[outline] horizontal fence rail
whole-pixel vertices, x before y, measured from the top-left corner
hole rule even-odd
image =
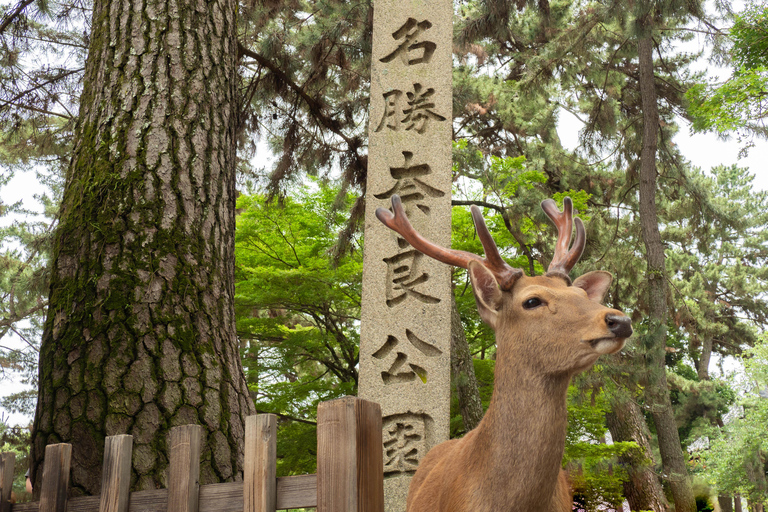
[[[279,510],[316,507],[319,512],[383,512],[383,463],[381,410],[378,404],[353,397],[346,397],[319,404],[318,409],[318,474],[276,478],[276,416],[269,414],[251,416],[246,419],[246,426],[243,482],[199,485],[199,465],[203,431],[199,424],[174,427],[171,431],[169,475],[169,489],[129,492],[132,448],[132,435],[111,436],[106,439],[100,496],[67,498],[71,456],[71,444],[50,445],[46,447],[40,502],[10,504],[15,459],[13,453],[0,456],[0,512],[272,512]]]

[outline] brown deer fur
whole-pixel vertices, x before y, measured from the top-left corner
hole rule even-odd
[[[624,315],[599,304],[612,279],[607,272],[592,272],[576,280],[571,287],[563,277],[520,277],[509,292],[501,292],[490,272],[478,263],[470,262],[469,271],[480,315],[496,331],[497,353],[494,391],[488,411],[479,426],[464,437],[443,443],[431,450],[421,463],[411,483],[407,505],[407,512],[542,512],[572,510],[571,494],[565,473],[561,469],[566,431],[566,393],[571,376],[590,367],[601,354],[614,353],[623,347],[625,339],[611,331],[606,320],[607,315]],[[540,299],[541,305],[530,310],[522,305],[532,298]]]

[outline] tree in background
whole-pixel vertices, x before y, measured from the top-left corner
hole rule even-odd
[[[722,429],[712,430],[709,449],[702,451],[696,468],[719,490],[724,493],[746,496],[753,512],[761,512],[768,503],[768,440],[765,433],[765,426],[768,422],[768,345],[763,335],[753,348],[745,351],[743,360],[748,379],[745,385],[744,394],[739,401],[742,413],[727,423]]]
[[[768,138],[768,127],[765,122],[768,117],[768,25],[768,3],[755,1],[748,3],[745,9],[736,16],[728,34],[732,45],[727,55],[733,68],[733,75],[723,83],[712,82],[696,84],[686,94],[690,102],[689,111],[693,118],[693,129],[700,132],[714,131],[725,137],[735,131],[739,140],[745,144],[742,150],[744,154],[753,144],[753,137]]]
[[[339,231],[344,227],[352,197],[348,197],[344,209],[333,208],[339,189],[314,181],[309,186],[296,186],[280,205],[266,201],[263,195],[241,196],[238,202],[239,212],[236,237],[236,306],[238,337],[245,349],[244,360],[246,375],[258,412],[277,414],[279,418],[278,455],[278,471],[281,475],[314,472],[316,455],[316,410],[319,402],[356,393],[358,381],[360,300],[362,271],[362,253],[359,241],[355,239],[353,252],[340,258],[335,265],[331,265],[333,248]]]

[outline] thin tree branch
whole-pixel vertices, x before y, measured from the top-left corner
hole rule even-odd
[[[8,101],[2,106],[8,106],[8,105],[46,115],[58,116],[67,120],[72,120],[72,117],[67,115],[55,112],[42,109],[29,105],[25,105],[14,102]]]
[[[0,25],[0,36],[4,32],[7,27],[11,24],[13,20],[19,16],[27,6],[31,4],[35,0],[23,0],[12,13],[7,14]]]
[[[57,76],[45,81],[45,82],[38,84],[34,87],[18,94],[14,97],[9,100],[6,100],[0,107],[1,108],[6,106],[15,102],[27,94],[31,93],[38,89],[42,88],[49,84],[61,79],[65,78],[73,74],[78,73],[84,70],[84,68],[80,68],[70,71],[64,72]]]
[[[259,64],[268,69],[298,95],[307,105],[312,113],[324,127],[330,130],[344,140],[347,144],[352,145],[354,141],[342,132],[338,122],[324,114],[322,105],[314,98],[308,94],[284,72],[263,56],[245,47],[240,43],[238,43],[238,50],[239,54],[247,56],[256,60]]]

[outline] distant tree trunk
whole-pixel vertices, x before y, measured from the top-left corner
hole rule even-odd
[[[483,410],[471,354],[455,300],[452,296],[451,325],[451,362],[453,378],[456,386],[460,411],[467,431],[474,429],[480,422],[483,416]]]
[[[711,335],[707,335],[701,340],[702,344],[701,355],[698,362],[697,373],[700,380],[710,380],[708,368],[710,363],[713,346],[713,339]]]
[[[656,209],[656,157],[659,117],[654,80],[652,27],[651,14],[639,20],[641,28],[641,37],[638,41],[639,67],[639,84],[643,115],[643,140],[640,169],[639,206],[642,235],[646,250],[650,324],[645,340],[649,373],[646,395],[656,427],[663,466],[668,476],[677,512],[696,512],[695,500],[671,404],[666,378],[665,359],[667,307],[665,273],[665,254],[659,230]]]
[[[735,494],[734,497],[734,512],[742,512],[742,503],[740,494]]]
[[[151,489],[167,485],[167,440],[170,427],[193,422],[206,428],[200,483],[233,480],[241,469],[245,416],[253,410],[240,361],[234,322],[234,240],[236,89],[236,3],[232,0],[96,0],[78,124],[54,243],[49,308],[40,353],[38,402],[32,437],[32,476],[40,482],[45,445],[60,442],[73,443],[72,494],[99,494],[104,436],[133,434],[132,489]]]
[[[608,428],[614,441],[619,442],[635,441],[639,446],[639,450],[634,450],[623,455],[618,459],[627,470],[629,479],[624,484],[624,494],[632,511],[644,511],[665,512],[668,508],[667,501],[664,495],[661,483],[653,470],[653,455],[650,443],[650,433],[639,406],[629,397],[618,396],[611,404],[612,412],[606,415]]]
[[[720,512],[734,512],[733,505],[733,500],[731,496],[722,494],[718,496],[718,503],[720,508]]]

